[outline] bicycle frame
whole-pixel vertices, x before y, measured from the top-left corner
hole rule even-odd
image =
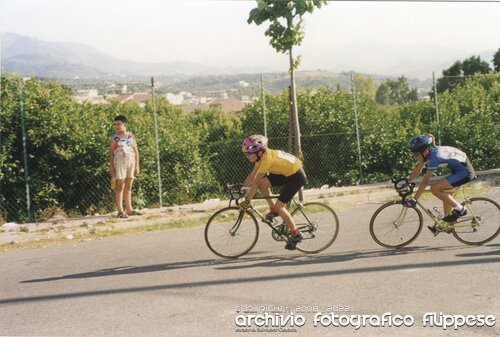
[[[440,219],[430,210],[424,206],[421,202],[417,200],[417,205],[419,209],[429,216],[436,224],[441,230],[449,230],[462,227],[474,227],[480,225],[480,221],[476,216],[473,209],[469,207],[470,203],[469,198],[465,193],[464,186],[462,186],[449,190],[445,190],[444,192],[450,193],[454,196],[458,193],[466,203],[464,205],[471,216],[458,221],[454,224],[450,224]],[[409,186],[408,191],[404,192],[398,191],[404,202],[405,202],[406,198],[415,194],[413,192],[414,184]],[[407,213],[408,208],[404,207],[400,215],[396,221],[398,224],[403,223]],[[457,223],[464,222],[470,220],[471,218],[474,220],[472,224],[461,225],[457,225]],[[431,193],[430,190],[425,190],[424,193],[426,194]],[[402,180],[396,181],[392,180],[395,182],[395,185]]]
[[[283,232],[279,233],[277,229],[283,229],[282,224],[274,226],[273,222],[266,219],[258,210],[251,206],[247,211],[252,212],[256,216],[263,222],[270,227],[273,232],[280,236],[285,235],[287,232]],[[244,195],[241,191],[241,184],[235,185],[227,185],[226,187],[232,197],[229,201],[229,206],[231,206],[232,201],[235,201],[236,205],[238,205],[239,201]],[[293,202],[294,207],[295,205],[294,211],[298,208],[306,220],[307,220],[308,224],[296,224],[297,228],[301,229],[312,225],[311,222],[303,210],[303,206],[301,202],[293,198],[287,205],[288,209]],[[230,231],[231,235],[235,235],[241,224],[244,215],[244,211],[241,211],[239,215],[238,219],[231,229]],[[274,195],[269,196],[262,196],[254,197],[254,200],[263,200],[276,199],[280,196]]]
[[[272,231],[276,232],[277,235],[284,235],[285,233],[278,232],[277,228],[282,229],[283,224],[274,226],[272,222],[268,220],[255,208],[251,207],[248,211],[252,212],[255,215],[271,228]],[[287,205],[289,209],[293,202],[294,207],[294,211],[298,208],[306,220],[307,220],[308,224],[296,224],[297,228],[301,229],[310,226],[311,222],[303,210],[303,204],[293,198]],[[269,197],[263,196],[259,197],[255,197],[254,200],[261,200],[276,199],[279,197],[274,195]]]

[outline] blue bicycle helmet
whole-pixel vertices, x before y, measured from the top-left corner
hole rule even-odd
[[[422,153],[422,152],[433,144],[433,136],[423,135],[422,136],[418,136],[414,137],[409,141],[408,148],[411,152],[418,153]]]

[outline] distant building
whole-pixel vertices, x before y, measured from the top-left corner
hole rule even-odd
[[[226,90],[217,90],[213,91],[207,91],[206,94],[208,98],[221,99],[228,99],[228,95]]]
[[[250,104],[251,103],[256,99],[255,97],[251,97],[247,95],[243,95],[242,97],[241,95],[241,100],[244,105]]]
[[[209,107],[213,109],[216,109],[221,111],[224,113],[239,112],[243,109],[244,105],[245,104],[241,101],[236,99],[231,98],[227,99],[217,99],[209,103]]]
[[[167,98],[168,102],[174,105],[182,105],[184,101],[184,97],[181,92],[180,94],[167,93],[166,96],[166,100]]]
[[[76,95],[73,96],[74,100],[78,103],[89,102],[93,104],[97,104],[106,103],[106,101],[103,97],[98,94],[98,90],[96,89],[82,89],[77,91]]]
[[[138,93],[126,94],[121,94],[117,97],[121,103],[132,101],[137,103],[140,107],[145,107],[147,101],[151,99],[151,94],[144,92],[136,92]]]
[[[84,97],[98,97],[98,90],[96,89],[80,89],[82,90],[77,90],[77,95],[75,96]]]
[[[176,105],[195,104],[199,104],[199,98],[195,97],[192,93],[183,91],[178,94],[171,93],[167,93],[166,96],[167,99],[171,104]]]

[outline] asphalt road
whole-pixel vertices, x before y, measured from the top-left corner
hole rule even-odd
[[[262,225],[259,241],[251,253],[237,260],[224,260],[213,255],[204,244],[203,227],[144,233],[98,240],[66,244],[39,249],[16,250],[0,254],[0,336],[259,336],[263,335],[314,336],[493,336],[500,334],[500,324],[490,327],[465,327],[459,329],[423,326],[421,317],[428,312],[463,315],[480,314],[500,316],[500,299],[498,278],[500,269],[500,237],[482,247],[465,246],[449,235],[441,234],[435,238],[426,229],[410,247],[397,251],[384,249],[373,242],[368,231],[369,219],[379,204],[364,204],[340,211],[340,233],[335,243],[323,253],[311,256],[284,250],[284,244],[273,241],[267,228]],[[238,332],[235,321],[244,309],[265,313],[254,306],[283,306],[285,310],[278,315],[304,316],[307,322],[301,327],[290,327],[296,332]],[[389,312],[393,315],[411,315],[416,320],[411,327],[362,327],[357,331],[352,327],[314,326],[313,319],[318,310],[327,315],[329,309],[340,315],[379,315]],[[499,201],[500,192],[498,188],[490,196]],[[306,312],[297,311],[297,306],[305,307]]]

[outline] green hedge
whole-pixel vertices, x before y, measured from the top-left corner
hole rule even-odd
[[[12,75],[1,74],[1,133],[0,210],[4,218],[21,220],[26,217],[20,110],[20,87],[21,83],[25,113],[32,207],[38,219],[46,217],[48,209],[59,208],[79,214],[112,210],[108,171],[109,137],[113,134],[112,119],[119,113],[128,117],[130,130],[136,135],[141,156],[141,174],[136,181],[134,204],[144,207],[158,206],[157,166],[151,101],[143,108],[132,102],[104,104],[75,103],[71,88],[55,82],[42,82],[33,78],[24,82]],[[262,106],[260,100],[246,106],[240,115],[226,115],[218,111],[196,111],[188,116],[159,96],[156,102],[158,115],[161,171],[163,183],[163,201],[168,205],[200,201],[208,197],[221,195],[225,182],[241,182],[251,168],[241,152],[240,145],[244,135],[263,132]],[[298,102],[304,158],[310,186],[355,184],[359,180],[358,157],[352,95],[345,91],[334,91],[329,86],[312,90],[298,90]],[[422,101],[396,106],[382,106],[368,98],[360,98],[356,101],[358,109],[364,183],[387,180],[390,176],[407,174],[414,164],[405,148],[409,137],[428,131],[437,134],[434,103]],[[500,111],[500,75],[469,77],[459,88],[439,95],[442,143],[458,147],[467,152],[477,170],[499,167]],[[271,147],[287,149],[289,121],[288,93],[283,92],[274,96],[266,95],[267,121]]]

